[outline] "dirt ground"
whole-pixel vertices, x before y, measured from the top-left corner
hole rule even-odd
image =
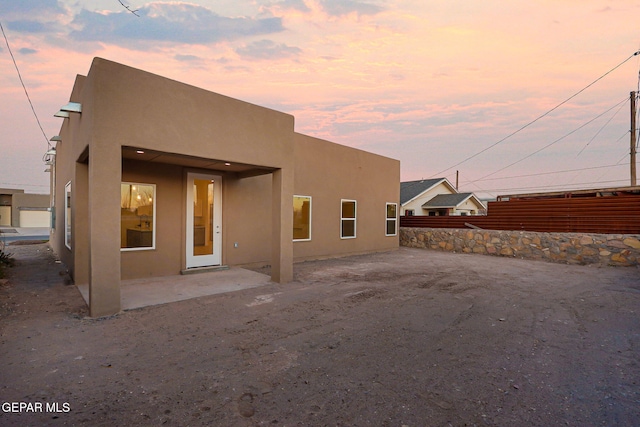
[[[74,286],[65,284],[64,269],[44,244],[9,246],[19,264],[10,270],[9,283],[0,286],[0,425],[181,426],[487,426],[632,426],[640,420],[640,270],[636,268],[600,268],[403,248],[394,252],[296,264],[294,284],[267,286],[130,311],[105,319],[88,319],[86,305]],[[11,402],[30,404],[35,412],[12,412]]]

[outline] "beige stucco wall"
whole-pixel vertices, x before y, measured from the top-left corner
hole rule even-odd
[[[263,175],[249,178],[239,179],[228,176],[223,178],[223,221],[224,225],[223,242],[223,263],[230,265],[261,264],[266,265],[271,263],[271,223],[272,215],[271,206],[272,180],[270,175]]]
[[[439,194],[455,194],[455,189],[449,186],[446,181],[439,184],[410,201],[401,207],[400,211],[401,215],[404,215],[406,210],[414,210],[414,215],[423,215],[427,212],[422,209],[422,205],[434,197]]]
[[[49,208],[50,196],[45,194],[15,193],[12,197],[12,225],[18,227],[45,227],[49,226],[48,221],[44,220],[44,225],[36,225],[31,223],[28,218],[33,215],[42,217],[47,215],[45,214],[21,214],[21,208]],[[28,221],[24,225],[20,220],[24,217]],[[41,219],[38,223],[39,224],[43,223]]]
[[[18,189],[8,189],[0,188],[0,226],[27,227],[47,227],[50,225],[48,219],[48,212],[43,211],[49,208],[50,199],[49,195],[24,193],[24,190]]]
[[[156,239],[155,250],[145,250],[125,251],[121,252],[121,278],[126,279],[177,274],[182,269],[183,251],[183,230],[184,218],[183,197],[184,189],[182,168],[174,165],[162,165],[162,168],[150,163],[125,160],[123,164],[122,181],[144,184],[156,184],[156,228],[155,233]]]
[[[0,226],[11,226],[11,206],[0,206]]]
[[[295,134],[295,168],[294,193],[312,196],[312,241],[294,243],[294,258],[299,260],[398,248],[397,237],[385,236],[385,211],[387,202],[398,203],[399,162],[391,159],[303,135]],[[198,170],[174,166],[124,160],[122,181],[156,185],[156,249],[122,252],[122,279],[175,274],[184,267],[185,193],[185,172]],[[271,177],[267,175],[239,179],[232,174],[221,173],[223,180],[223,265],[270,264],[271,216],[270,196],[272,188]],[[358,201],[357,239],[340,239],[340,200],[354,198]]]
[[[162,276],[176,274],[185,268],[186,198],[186,172],[212,173],[212,171],[189,168],[173,165],[159,165],[151,163],[126,160],[123,163],[123,181],[145,184],[154,184],[156,188],[156,244],[153,250],[122,251],[121,255],[122,271],[121,276],[122,280],[144,277]],[[269,175],[239,179],[232,174],[221,172],[222,180],[222,212],[223,224],[222,263],[227,265],[270,264],[271,218],[271,179]]]
[[[92,118],[90,113],[82,115],[73,114],[67,119],[62,120],[61,128],[59,132],[62,141],[56,143],[56,153],[53,176],[56,178],[52,184],[52,193],[54,197],[52,205],[54,220],[54,225],[50,233],[50,245],[68,269],[78,284],[87,284],[86,270],[80,278],[76,272],[76,261],[86,259],[88,255],[87,238],[87,215],[78,215],[79,205],[85,208],[80,211],[85,212],[88,201],[83,197],[77,198],[78,191],[75,191],[77,184],[75,175],[78,166],[76,162],[87,148],[90,139]],[[72,215],[74,219],[73,225],[75,230],[72,234],[71,247],[75,247],[74,240],[85,240],[85,244],[77,251],[74,258],[71,250],[65,246],[65,211],[64,206],[65,186],[68,182],[72,182],[74,188],[72,192]],[[82,95],[86,77],[77,75],[69,101],[79,102],[83,100]],[[90,112],[92,103],[91,97],[87,97],[83,107]],[[61,101],[62,106],[65,101]]]
[[[51,222],[50,219],[50,214],[48,211],[38,210],[21,210],[19,214],[19,219],[20,227],[28,228],[31,227],[48,228]]]
[[[276,167],[290,166],[293,159],[293,153],[290,149],[293,131],[293,116],[228,97],[149,73],[104,60],[95,59],[90,77],[101,83],[94,94],[95,108],[94,143],[127,145],[174,153],[184,153],[192,156]]]
[[[393,249],[399,246],[397,236],[385,236],[385,226],[386,202],[399,203],[400,163],[395,160],[304,135],[295,134],[295,195],[312,196],[312,236],[311,241],[294,242],[294,257],[298,260]],[[340,229],[341,199],[357,200],[356,239],[340,239]]]
[[[387,202],[398,203],[399,162],[395,160],[307,136],[295,134],[295,168],[294,193],[312,196],[312,241],[294,243],[294,259],[300,260],[398,248],[398,236],[385,236],[385,211]],[[122,252],[122,279],[173,274],[184,267],[184,205],[186,201],[184,193],[184,170],[180,167],[163,166],[159,170],[157,165],[143,162],[125,161],[123,168],[123,181],[156,184],[157,215],[156,230],[157,242],[155,250]],[[270,202],[271,178],[267,175],[239,179],[230,174],[223,174],[223,263],[229,265],[270,264],[271,216]],[[340,239],[340,201],[344,198],[358,200],[357,239]],[[162,266],[155,265],[154,259],[160,259]],[[381,170],[389,172],[381,175]]]

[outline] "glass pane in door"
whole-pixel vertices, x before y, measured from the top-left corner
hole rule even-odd
[[[212,255],[214,249],[213,240],[214,208],[213,210],[214,192],[214,181],[205,179],[194,179],[193,190],[193,255]]]

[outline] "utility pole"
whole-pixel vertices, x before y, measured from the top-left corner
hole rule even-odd
[[[456,170],[456,183],[455,187],[456,191],[458,191],[459,177],[459,172],[460,171]]]
[[[630,93],[631,119],[630,149],[630,186],[636,186],[636,95],[637,97],[635,90]]]

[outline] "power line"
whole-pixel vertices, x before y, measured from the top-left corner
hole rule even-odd
[[[576,156],[577,157],[581,154],[600,133],[615,117],[620,111],[625,104],[625,103],[620,102],[620,106],[618,109],[609,119],[596,133],[588,142],[579,152]]]
[[[586,122],[577,128],[571,131],[559,138],[541,148],[518,160],[479,179],[484,179],[495,174],[500,172],[516,164],[521,162],[534,155],[557,143],[571,135],[591,123],[605,114],[610,111],[621,103],[626,101],[627,97],[624,100],[609,108],[609,109]]]
[[[141,16],[137,13],[138,11],[138,9],[133,9],[129,6],[124,3],[123,2],[122,0],[118,0],[121,5],[126,9],[133,14],[138,17],[140,17]]]
[[[478,191],[485,192],[483,193],[488,193],[491,197],[495,197],[497,196],[490,191],[492,190],[487,190],[483,189],[473,181],[468,181],[463,183],[463,184],[468,185],[472,185],[478,189]]]
[[[616,164],[610,165],[606,165],[572,169],[566,170],[555,171],[526,174],[509,176],[494,178],[483,178],[471,181],[465,181],[460,184],[463,185],[473,185],[481,191],[486,193],[490,193],[497,190],[486,190],[477,185],[476,182],[483,181],[492,181],[509,179],[526,178],[530,177],[551,175],[565,173],[577,172],[589,170],[606,169],[616,167],[627,166],[620,163],[627,157],[626,153]],[[616,143],[626,136],[629,132],[627,131],[615,141]]]
[[[640,50],[638,50],[623,61],[574,94],[546,112],[521,127],[503,138],[482,150],[451,166],[431,176],[433,177],[442,175],[443,173],[460,165],[472,159],[505,141],[548,115],[595,84],[596,83],[621,66],[635,56],[640,55]]]
[[[3,35],[9,52],[18,75],[20,81],[23,88],[28,101],[34,116],[41,131],[45,139],[48,149],[50,146],[49,139],[46,134],[40,122],[23,80],[16,61],[9,44],[9,42],[1,23],[0,24],[0,29]]]
[[[616,167],[623,166],[627,166],[618,163],[617,164],[591,167],[574,169],[557,171],[536,173],[511,176],[496,178],[488,178],[480,179],[473,181],[465,182],[462,184],[471,184],[479,181],[483,181],[498,180],[520,178],[538,176],[550,175],[554,174],[567,173],[581,171],[598,169]]]
[[[621,180],[613,180],[590,182],[584,182],[573,184],[576,186],[587,186],[586,189],[593,188],[591,187],[595,184],[615,183],[628,182],[625,180],[619,179]],[[515,191],[536,189],[540,189],[540,186],[533,186],[529,187],[518,187],[497,189],[483,190],[486,192],[494,192]],[[547,190],[550,188],[556,188],[567,189],[566,184],[557,184],[553,185],[545,185],[543,189]]]
[[[613,143],[614,145],[617,143],[630,133],[630,131],[627,131],[622,135]],[[627,154],[626,154],[617,162],[616,162],[615,166],[626,166],[621,164],[621,163],[627,156]],[[606,172],[607,171],[603,171],[597,178],[597,180],[601,179],[604,175]]]

